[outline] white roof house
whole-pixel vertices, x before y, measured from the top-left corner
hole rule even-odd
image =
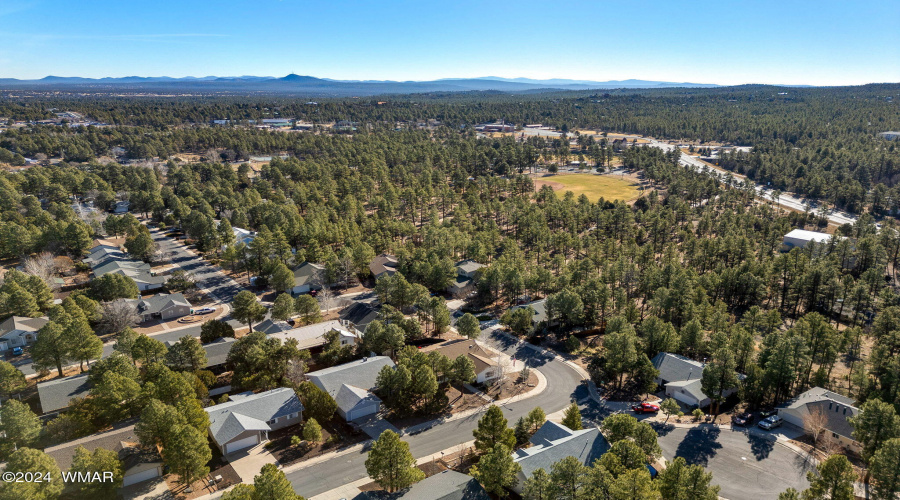
[[[292,329],[269,334],[270,337],[279,339],[284,342],[290,339],[294,339],[298,341],[298,348],[303,349],[307,349],[320,346],[326,344],[325,335],[332,331],[337,331],[342,345],[356,345],[362,335],[352,326],[348,322],[339,320],[331,320],[323,322]]]

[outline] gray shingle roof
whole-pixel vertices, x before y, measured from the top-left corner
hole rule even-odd
[[[540,442],[534,442],[532,437],[533,447],[518,450],[512,454],[514,459],[522,468],[522,473],[529,478],[536,469],[541,468],[549,471],[552,464],[569,456],[573,456],[587,466],[592,465],[594,461],[602,456],[611,446],[597,428],[575,431],[569,431],[568,435],[549,441],[545,439]],[[559,424],[548,421],[541,427],[550,426],[555,428],[546,432],[542,436],[555,436],[561,434],[560,430],[569,430]]]
[[[859,411],[852,399],[820,387],[814,387],[785,403],[781,408],[793,412],[803,418],[815,412],[820,412],[826,417],[827,423],[826,428],[830,431],[851,439],[853,430],[847,419],[857,415]]]
[[[30,332],[35,332],[44,326],[49,322],[49,318],[43,317],[34,318],[17,316],[12,316],[0,323],[0,337],[1,337],[13,331]]]
[[[137,304],[138,312],[142,314],[151,314],[160,312],[174,305],[178,305],[191,307],[191,305],[182,293],[167,294],[161,293],[149,297],[138,299]]]
[[[222,338],[202,346],[206,352],[207,358],[206,368],[208,368],[222,365],[226,363],[227,357],[233,345],[237,340],[233,338]]]
[[[209,431],[217,443],[221,445],[228,442],[247,430],[268,430],[267,422],[275,418],[289,415],[293,413],[302,412],[303,406],[292,389],[288,388],[280,388],[257,394],[245,393],[232,395],[232,401],[206,408],[205,411],[209,414],[210,422]]]
[[[295,282],[295,286],[301,286],[307,284],[311,286],[320,285],[324,283],[325,266],[309,262],[304,262],[297,267],[294,272]]]
[[[340,318],[353,324],[360,330],[364,332],[369,323],[378,318],[378,311],[370,303],[356,302],[341,312]]]
[[[254,330],[262,332],[268,334],[273,334],[293,329],[287,322],[281,321],[275,321],[271,319],[265,319],[265,320],[254,326]]]
[[[132,260],[105,260],[93,267],[94,276],[99,277],[106,274],[120,270],[141,271],[145,271],[149,272],[150,266],[145,263]]]
[[[405,500],[488,500],[490,497],[476,479],[468,475],[451,470],[447,470],[429,477],[415,484],[406,491],[401,493],[399,497]]]
[[[397,272],[398,261],[395,256],[387,254],[380,254],[373,259],[369,266],[370,271],[376,278],[382,275],[391,276]]]
[[[534,315],[532,319],[532,323],[536,325],[547,320],[548,319],[546,305],[546,298],[538,301],[532,302],[527,304],[514,306],[511,310],[530,307],[534,310]]]
[[[134,429],[134,425],[96,434],[44,449],[45,453],[55,459],[61,470],[68,470],[72,465],[77,447],[82,446],[91,452],[99,448],[118,452],[121,459],[125,461],[125,470],[141,463],[161,463],[162,459],[156,450],[145,449],[132,445],[139,442]]]
[[[461,273],[469,274],[473,273],[479,269],[485,267],[484,265],[469,259],[470,260],[463,260],[456,263],[455,266],[460,274]]]
[[[91,386],[88,381],[88,373],[68,377],[55,379],[50,381],[37,384],[37,388],[42,411],[45,413],[53,412],[68,407],[73,398],[87,396],[90,390]]]
[[[347,407],[341,405],[341,402],[337,400],[343,386],[347,386],[364,391],[372,391],[375,387],[378,374],[384,366],[395,366],[392,360],[385,356],[375,356],[339,365],[307,374],[309,380],[321,389],[329,393],[336,401],[341,409],[346,412],[358,404],[359,399],[350,392],[345,389],[341,397]]]
[[[660,371],[659,378],[665,382],[681,381],[693,379],[700,379],[703,369],[703,364],[680,355],[669,353],[658,353],[651,361],[654,367]]]

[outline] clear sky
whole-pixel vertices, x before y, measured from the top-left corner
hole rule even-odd
[[[824,0],[582,1],[356,0],[0,0],[0,77],[39,78],[47,75],[96,77],[113,76],[282,76],[289,73],[339,79],[427,80],[440,78],[486,76],[606,80],[627,78],[721,84],[760,83],[834,85],[900,81],[900,0]]]

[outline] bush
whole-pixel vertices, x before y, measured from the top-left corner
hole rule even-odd
[[[293,435],[290,442],[292,446],[296,446],[300,445],[303,441],[301,437],[297,435]]]
[[[566,348],[568,352],[573,353],[577,351],[581,347],[581,343],[579,339],[574,336],[569,336],[565,343]]]
[[[695,421],[699,421],[705,417],[705,416],[704,412],[700,409],[698,408],[693,410],[692,415],[694,417]]]

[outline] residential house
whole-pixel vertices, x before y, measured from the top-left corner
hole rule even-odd
[[[387,254],[381,254],[376,256],[369,265],[369,269],[376,280],[381,277],[386,276],[392,276],[397,272],[398,262],[397,258],[395,256]]]
[[[321,265],[309,262],[303,262],[294,270],[295,284],[291,291],[293,295],[308,293],[313,290],[321,289],[325,283],[326,271],[325,267]]]
[[[448,341],[438,344],[428,346],[421,349],[421,352],[426,353],[434,351],[438,352],[446,356],[451,360],[455,360],[458,356],[466,356],[472,361],[475,367],[476,382],[482,384],[498,378],[502,373],[500,366],[496,359],[496,355],[489,352],[476,343],[474,340],[464,339],[457,339]]]
[[[249,246],[255,238],[257,232],[235,227],[232,228],[235,239],[235,243],[237,244],[241,243],[245,245]]]
[[[381,400],[374,393],[377,377],[382,368],[386,366],[395,367],[394,362],[387,356],[373,356],[307,374],[308,379],[318,387],[331,395],[338,404],[338,412],[346,421],[352,421],[369,415],[376,414],[380,411]]]
[[[234,338],[221,338],[202,346],[206,353],[207,361],[205,368],[216,373],[224,371],[228,355],[233,345],[237,340]]]
[[[231,395],[229,402],[205,408],[210,420],[209,434],[224,456],[256,445],[268,440],[268,432],[301,423],[303,406],[293,389],[284,387],[256,394],[249,392]]]
[[[135,304],[142,321],[160,320],[164,321],[185,316],[191,314],[192,310],[192,306],[182,293],[168,294],[160,293],[152,296],[131,301]]]
[[[124,214],[129,212],[130,206],[130,201],[118,201],[113,204],[112,209],[113,214]]]
[[[94,277],[98,278],[106,274],[123,270],[131,272],[145,272],[149,273],[151,268],[150,265],[144,262],[133,260],[123,260],[116,258],[110,259],[108,258],[104,260],[96,263],[92,266]]]
[[[659,353],[651,361],[653,365],[660,373],[655,382],[660,386],[664,386],[666,395],[673,398],[690,407],[702,408],[708,406],[711,402],[710,398],[701,390],[701,378],[705,365],[699,362],[680,355],[669,353]],[[728,397],[736,392],[736,388],[724,391],[723,396]]]
[[[532,325],[535,330],[547,324],[548,318],[546,303],[546,299],[541,299],[541,300],[514,306],[509,310],[516,310],[531,307],[534,312],[532,319]]]
[[[454,297],[460,298],[475,290],[475,282],[476,272],[485,266],[472,260],[463,260],[455,264],[457,275],[454,281],[447,289],[447,293]]]
[[[91,452],[99,448],[116,452],[122,464],[123,476],[122,486],[125,487],[162,476],[164,463],[157,449],[141,447],[135,432],[135,426],[131,425],[126,427],[92,435],[45,449],[44,451],[57,462],[60,470],[65,471],[70,469],[74,461],[76,449],[80,446]]]
[[[454,470],[448,469],[424,479],[404,490],[394,493],[388,493],[381,491],[362,492],[354,497],[353,500],[479,500],[487,500],[491,498],[477,480],[473,477]]]
[[[360,302],[354,302],[352,305],[340,312],[340,319],[354,326],[359,331],[364,333],[369,323],[378,319],[378,309],[370,303]]]
[[[825,435],[843,447],[857,453],[861,451],[861,444],[852,437],[853,429],[848,419],[857,415],[860,411],[854,404],[854,400],[820,387],[814,387],[794,398],[778,408],[778,413],[785,421],[809,432],[824,429]]]
[[[537,469],[542,468],[548,472],[553,464],[567,457],[571,456],[579,460],[584,466],[590,466],[606,452],[610,449],[609,443],[596,427],[574,431],[561,424],[547,420],[541,427],[529,440],[532,446],[514,451],[513,460],[520,465],[521,469],[517,474],[518,482],[512,491],[521,494],[524,483]]]
[[[258,331],[267,334],[273,334],[287,331],[292,329],[291,325],[284,321],[278,321],[271,319],[266,319],[253,327],[254,331]]]
[[[37,384],[37,389],[42,412],[46,414],[62,411],[68,407],[73,399],[86,397],[91,389],[91,385],[88,381],[88,373],[83,373],[78,375],[55,379]]]
[[[136,283],[139,291],[148,291],[162,289],[167,281],[167,277],[161,276],[156,276],[148,272],[137,270],[120,269],[113,272],[130,278]]]
[[[34,318],[17,316],[12,316],[0,322],[0,351],[5,351],[15,347],[22,347],[36,342],[38,330],[48,323],[49,319],[45,317]]]
[[[347,322],[339,320],[331,320],[274,333],[269,336],[280,339],[284,342],[291,339],[296,340],[300,349],[312,349],[324,345],[326,342],[325,335],[333,331],[336,331],[341,344],[353,346],[360,342],[362,334],[354,327]]]

